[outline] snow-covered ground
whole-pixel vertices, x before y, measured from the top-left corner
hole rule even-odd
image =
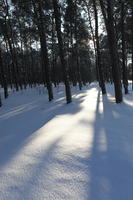
[[[43,94],[39,94],[42,89],[30,89],[16,93],[11,93],[9,98],[5,101],[3,106],[0,110],[0,200],[133,200],[133,93],[130,89],[130,94],[124,97],[124,102],[120,104],[115,104],[112,86],[107,85],[108,91],[108,96],[102,96],[96,84],[92,84],[79,92],[78,89],[73,89],[73,102],[68,105],[65,103],[64,94],[61,87],[54,90],[55,96],[54,101],[49,103],[47,99],[46,91],[44,90]]]

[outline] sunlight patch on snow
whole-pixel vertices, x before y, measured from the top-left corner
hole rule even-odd
[[[85,97],[83,102],[80,104],[82,108],[83,107],[85,110],[86,108],[89,112],[90,110],[90,109],[94,111],[96,107],[97,92],[98,90],[95,88],[90,89],[86,94],[86,97]],[[87,108],[88,106],[88,109]],[[89,116],[89,113],[88,114]]]
[[[132,118],[133,114],[132,107],[132,93],[124,97],[124,103],[119,104],[115,104],[114,97],[112,96],[111,87],[107,88],[110,92],[107,96],[102,96],[101,91],[97,88],[91,88],[82,91],[79,95],[79,91],[73,95],[73,103],[65,105],[65,98],[61,96],[52,102],[48,103],[44,96],[37,103],[38,107],[34,108],[25,113],[26,108],[17,107],[21,113],[16,113],[16,117],[12,117],[7,119],[1,120],[1,125],[3,132],[0,139],[2,143],[11,145],[8,150],[2,151],[2,159],[0,167],[0,200],[12,200],[16,199],[21,200],[25,199],[36,200],[49,200],[53,199],[64,200],[113,200],[124,200],[133,196],[132,188],[133,182],[133,177],[132,173],[133,167],[133,155],[132,157],[133,147],[132,143],[133,139],[132,129],[133,131]],[[60,96],[64,93],[62,91],[58,91]],[[4,128],[7,123],[10,128]],[[8,152],[13,146],[13,152]],[[5,155],[8,157],[4,160]],[[7,112],[11,112],[10,108]]]
[[[132,107],[133,107],[133,101],[132,100],[124,99],[124,102],[128,105]]]
[[[12,200],[18,195],[19,200],[19,194],[23,193],[24,197],[31,199],[47,199],[51,198],[55,199],[87,199],[89,189],[87,187],[87,194],[86,191],[86,185],[88,185],[91,180],[90,179],[88,165],[85,159],[90,158],[92,153],[94,133],[93,126],[93,122],[95,119],[95,115],[96,103],[95,98],[97,98],[97,89],[91,89],[91,91],[87,91],[81,95],[78,95],[74,98],[80,99],[79,107],[76,114],[73,109],[77,109],[76,104],[64,106],[63,109],[66,109],[66,114],[61,114],[58,112],[44,125],[25,140],[21,147],[12,157],[1,169],[0,177],[2,181],[2,185],[1,190],[3,194],[7,194],[8,197],[11,192],[10,199]],[[54,112],[54,104],[53,107],[44,110],[47,112]],[[72,109],[70,115],[68,109]],[[61,109],[60,104],[56,107]],[[27,190],[27,187],[31,189]]]
[[[98,109],[98,113],[102,115],[103,113],[103,102],[102,95],[100,95]]]
[[[76,119],[76,115],[72,116],[68,114],[68,115],[57,116],[36,132],[23,144],[22,148],[3,169],[2,172],[4,176],[1,177],[3,181],[2,185],[2,189],[5,194],[8,187],[8,192],[18,190],[18,188],[22,188],[22,191],[25,187],[30,185],[29,198],[35,197],[37,193],[40,200],[42,197],[47,199],[55,197],[61,199],[78,199],[80,190],[80,196],[85,195],[85,183],[89,181],[84,168],[86,164],[82,164],[81,160],[90,155],[93,141],[92,129],[86,128],[82,125],[78,125],[78,122],[74,119]],[[5,188],[6,179],[6,175],[8,178],[8,182]],[[42,184],[45,184],[43,189]],[[46,180],[43,183],[42,180]],[[58,195],[58,190],[60,192]],[[21,180],[18,178],[21,177]],[[38,187],[35,186],[38,185]],[[13,197],[10,198],[13,199]]]

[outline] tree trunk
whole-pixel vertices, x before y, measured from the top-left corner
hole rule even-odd
[[[1,94],[0,97],[0,108],[2,105]]]
[[[95,31],[96,47],[96,52],[97,62],[98,72],[99,78],[98,76],[99,80],[99,84],[101,88],[102,92],[102,94],[106,94],[106,90],[104,80],[103,72],[103,68],[101,62],[101,55],[99,42],[99,38],[98,23],[98,15],[97,11],[96,2],[97,1],[93,0],[93,4],[95,19]]]
[[[104,16],[105,23],[107,32],[109,47],[111,61],[112,69],[112,73],[114,84],[115,93],[115,97],[116,103],[118,103],[122,102],[122,91],[121,78],[119,62],[118,58],[117,45],[115,31],[114,25],[113,8],[113,2],[109,0],[107,0],[107,11],[106,13],[104,5],[103,0],[100,0],[100,4],[103,16]]]
[[[0,49],[0,66],[1,80],[2,84],[4,88],[4,97],[7,98],[8,96],[8,87],[6,77],[7,72],[6,74],[4,68],[2,58],[1,47]]]
[[[68,71],[67,66],[65,60],[65,55],[64,51],[63,42],[61,30],[61,19],[59,7],[58,2],[57,0],[53,0],[52,3],[53,1],[54,13],[56,25],[56,27],[58,42],[59,50],[60,58],[62,66],[64,79],[65,87],[66,95],[66,99],[67,103],[70,103],[72,100],[71,96],[71,92],[69,80]]]
[[[76,57],[77,71],[77,75],[79,86],[80,91],[82,88],[81,71],[80,68],[79,53],[78,37],[77,34],[77,0],[75,2],[75,21],[74,19],[75,23],[75,38],[76,42],[75,40],[76,44]]]
[[[42,4],[41,0],[40,0],[36,3],[38,3],[38,7],[37,9],[34,1],[34,0],[33,1],[34,11],[37,18],[37,24],[39,32],[40,39],[41,51],[42,67],[43,82],[45,83],[45,79],[46,81],[48,93],[49,99],[50,102],[53,98],[53,96],[52,85],[50,75],[50,68],[48,54],[46,38],[46,30],[45,30],[43,18],[44,16],[42,8]]]
[[[126,94],[128,94],[128,82],[127,73],[126,58],[126,52],[125,37],[125,28],[124,21],[125,17],[124,6],[124,2],[121,2],[121,26],[122,42],[122,68],[123,82],[125,93]]]
[[[132,14],[132,25],[131,23],[132,27],[131,25],[132,29],[131,27],[132,36],[131,38],[132,38],[131,50],[132,54],[132,91],[133,89],[133,2],[131,2],[131,6]]]
[[[6,29],[5,36],[5,37],[7,40],[11,55],[12,59],[12,62],[14,74],[13,74],[14,76],[16,92],[17,91],[19,90],[19,85],[21,90],[22,89],[22,85],[21,80],[20,72],[18,64],[16,52],[14,40],[14,36],[13,34],[11,22],[9,14],[9,4],[7,0],[6,0],[4,1],[3,2],[4,6],[5,4],[6,9],[5,24]]]

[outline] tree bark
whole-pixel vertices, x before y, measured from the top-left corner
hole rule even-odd
[[[126,94],[128,94],[128,82],[127,73],[126,58],[126,47],[125,43],[126,45],[125,40],[125,26],[124,21],[125,17],[124,6],[124,2],[121,2],[121,26],[122,42],[122,68],[123,82],[125,93]]]
[[[132,25],[131,23],[132,27],[131,25],[132,29],[131,27],[131,35],[132,33],[131,37],[132,41],[131,47],[132,57],[132,91],[133,89],[133,2],[131,2],[131,6],[132,16],[131,15],[132,21]]]
[[[78,45],[79,47],[78,43],[77,28],[77,0],[75,0],[75,17],[74,21],[75,25],[75,33],[76,47],[76,57],[77,71],[77,75],[79,86],[80,91],[82,88],[81,72],[80,68],[79,53],[79,49]]]
[[[64,51],[63,42],[61,30],[61,19],[59,7],[58,2],[57,0],[53,0],[52,2],[53,2],[54,13],[56,25],[56,27],[58,42],[59,50],[60,58],[62,66],[64,79],[65,87],[66,95],[66,99],[67,103],[71,103],[72,99],[71,96],[71,92],[69,80],[68,71],[67,66],[65,60],[65,55]]]
[[[0,97],[0,108],[2,105],[1,94]]]
[[[96,52],[97,62],[98,72],[99,78],[98,76],[99,80],[99,84],[101,88],[102,92],[102,94],[106,94],[106,90],[104,80],[103,72],[103,68],[101,62],[101,55],[99,41],[99,37],[98,22],[98,16],[96,2],[97,1],[93,0],[93,4],[95,19],[95,31],[96,47]]]
[[[103,0],[100,0],[100,4],[103,16],[104,16],[105,24],[107,32],[109,47],[110,56],[111,60],[112,69],[112,73],[114,84],[115,93],[115,97],[116,103],[118,103],[122,102],[122,93],[121,76],[119,62],[118,58],[117,45],[115,30],[114,25],[113,8],[113,1],[107,0],[107,8],[106,12],[105,9],[104,5]]]
[[[7,0],[3,1],[4,6],[5,4],[6,9],[5,22],[5,26],[6,30],[5,37],[7,40],[9,47],[12,59],[12,63],[14,74],[13,73],[15,85],[16,91],[20,90],[19,89],[19,85],[21,90],[22,89],[22,85],[21,80],[20,72],[18,64],[16,52],[14,38],[11,22],[9,14],[9,4]],[[7,18],[8,16],[8,20]]]
[[[50,75],[50,68],[48,54],[46,38],[46,31],[44,26],[43,15],[42,4],[41,0],[40,0],[36,3],[38,3],[38,8],[36,7],[35,2],[34,0],[33,1],[34,11],[37,18],[37,24],[40,38],[41,52],[42,67],[42,71],[43,81],[45,85],[45,79],[46,81],[47,88],[48,92],[49,100],[50,102],[53,98],[53,96],[52,85]]]
[[[0,49],[0,68],[1,78],[1,82],[4,88],[4,97],[7,98],[8,96],[8,88],[6,76],[7,72],[6,74],[5,72],[2,59],[1,47]]]

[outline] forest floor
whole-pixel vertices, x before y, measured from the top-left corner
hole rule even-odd
[[[10,93],[9,98],[3,102],[3,106],[0,110],[0,200],[126,200],[133,200],[133,93],[130,88],[130,93],[124,96],[123,104],[116,104],[114,98],[113,86],[107,84],[108,95],[103,97],[96,83],[94,83],[79,92],[77,88],[73,89],[73,103],[66,105],[64,95],[63,86],[54,89],[54,93],[55,97],[54,101],[49,103],[47,99],[46,91],[39,87],[35,88],[30,88],[25,91]]]

